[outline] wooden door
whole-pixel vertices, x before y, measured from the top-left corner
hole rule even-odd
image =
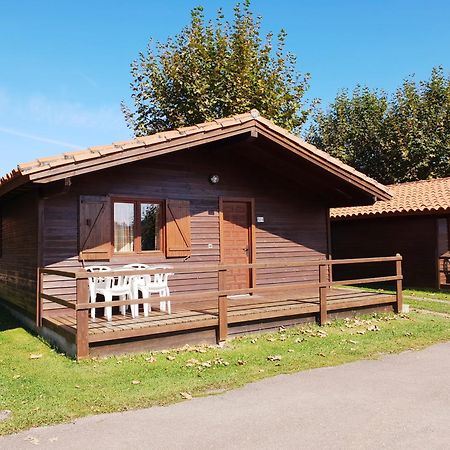
[[[252,262],[253,249],[252,234],[252,202],[245,200],[233,200],[221,199],[221,206],[221,262],[225,264],[246,264]],[[228,271],[225,280],[226,289],[238,289],[252,287],[252,269],[235,269],[237,270]]]

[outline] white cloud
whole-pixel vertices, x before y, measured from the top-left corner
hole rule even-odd
[[[3,127],[0,127],[0,133],[4,133],[24,138],[30,139],[35,141],[47,143],[78,150],[82,148],[82,146],[72,144],[53,139],[45,137],[27,133],[12,129]]]
[[[123,120],[120,113],[119,107],[102,106],[93,108],[89,108],[79,103],[64,101],[54,101],[44,96],[36,95],[29,98],[24,106],[25,111],[33,116],[34,120],[55,126],[62,125],[85,128],[101,128],[106,129],[117,128]]]
[[[114,106],[110,105],[103,105],[92,107],[83,104],[79,102],[75,102],[63,100],[55,100],[43,95],[37,94],[31,95],[25,98],[14,98],[4,90],[0,90],[0,116],[7,118],[9,123],[12,120],[16,121],[26,128],[29,123],[41,124],[49,126],[63,126],[84,129],[97,129],[105,131],[121,129],[124,127],[123,117],[121,113],[119,105]],[[18,129],[15,125],[13,128]]]

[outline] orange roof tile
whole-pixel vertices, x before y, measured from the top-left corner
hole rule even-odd
[[[330,211],[331,218],[337,219],[352,218],[359,218],[395,214],[405,214],[430,213],[450,210],[450,177],[390,185],[388,187],[393,195],[392,199],[388,201],[378,201],[370,206],[364,206],[333,208]]]
[[[129,150],[141,148],[148,152],[150,157],[153,150],[152,147],[179,139],[181,140],[191,136],[193,137],[213,131],[223,130],[224,134],[228,128],[242,126],[257,126],[264,130],[268,130],[282,136],[297,148],[308,154],[317,161],[325,161],[333,167],[345,172],[344,177],[351,176],[355,177],[359,182],[377,190],[381,195],[389,199],[390,195],[386,187],[328,154],[307,143],[298,137],[260,116],[256,109],[249,112],[190,126],[183,127],[165,132],[161,132],[148,136],[139,137],[126,141],[118,142],[108,145],[92,147],[80,151],[68,152],[55,156],[37,159],[28,163],[21,164],[9,174],[0,179],[0,188],[7,184],[14,178],[22,176],[30,176],[34,180],[42,171],[43,175],[54,167],[74,166],[78,163],[92,160],[93,166],[104,157],[123,154]]]

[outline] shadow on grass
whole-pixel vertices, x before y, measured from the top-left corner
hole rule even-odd
[[[9,311],[0,305],[0,332],[19,328],[23,328],[23,327],[18,320],[11,315]]]

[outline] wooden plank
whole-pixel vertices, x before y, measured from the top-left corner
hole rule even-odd
[[[76,354],[77,360],[83,359],[89,357],[89,320],[88,309],[84,310],[76,310]],[[77,303],[83,303],[89,300],[89,296],[88,283],[87,279],[76,280],[77,296]]]
[[[167,269],[126,271],[122,270],[115,270],[113,274],[116,276],[129,276],[147,274],[153,275],[159,273],[175,273],[173,274],[183,273],[217,272],[221,268],[229,270],[240,269],[286,268],[312,266],[319,266],[320,264],[331,265],[356,264],[382,262],[397,261],[398,256],[390,257],[363,258],[347,259],[340,259],[330,260],[320,259],[304,261],[298,261],[294,262],[289,260],[279,259],[275,262],[269,263],[227,264],[219,265],[192,266],[184,265]],[[102,275],[97,273],[89,273],[85,271],[76,272],[74,277],[78,279],[93,278],[102,277]],[[44,273],[51,273],[56,275],[69,276],[68,274],[73,277],[73,273],[54,270]]]
[[[388,304],[395,304],[396,300],[394,295],[381,295],[363,298],[358,300],[338,301],[333,302],[328,304],[328,310],[331,311],[347,310],[364,306],[374,306]]]
[[[328,287],[322,286],[319,289],[319,308],[320,306],[319,315],[319,323],[321,326],[327,324],[327,295]],[[319,282],[324,283],[328,281],[328,266],[322,264],[319,267]]]
[[[71,309],[77,309],[76,305],[73,301],[69,301],[50,295],[43,293],[41,293],[39,298],[44,299],[53,302]]]
[[[104,342],[119,339],[125,339],[139,337],[178,332],[202,328],[217,327],[217,318],[213,319],[193,322],[182,323],[182,324],[177,323],[172,325],[163,325],[159,327],[151,327],[139,329],[134,329],[118,332],[111,332],[98,335],[89,335],[89,342]]]
[[[218,298],[218,343],[226,340],[228,333],[228,299],[226,295],[220,295],[219,293]],[[227,273],[226,269],[218,271],[218,290],[219,292],[223,290],[225,286]]]
[[[43,303],[41,295],[41,291],[43,286],[43,275],[40,268],[38,268],[37,271],[37,275],[36,304],[36,323],[37,327],[42,327]]]
[[[71,278],[75,279],[76,278],[76,274],[75,272],[65,271],[58,269],[42,268],[41,270],[43,274],[50,275],[56,275],[62,277]]]
[[[399,278],[396,282],[396,301],[395,308],[394,308],[396,313],[401,313],[403,310],[403,296],[402,275],[402,260],[400,259],[396,261],[396,273]],[[399,253],[397,256],[400,257]]]

